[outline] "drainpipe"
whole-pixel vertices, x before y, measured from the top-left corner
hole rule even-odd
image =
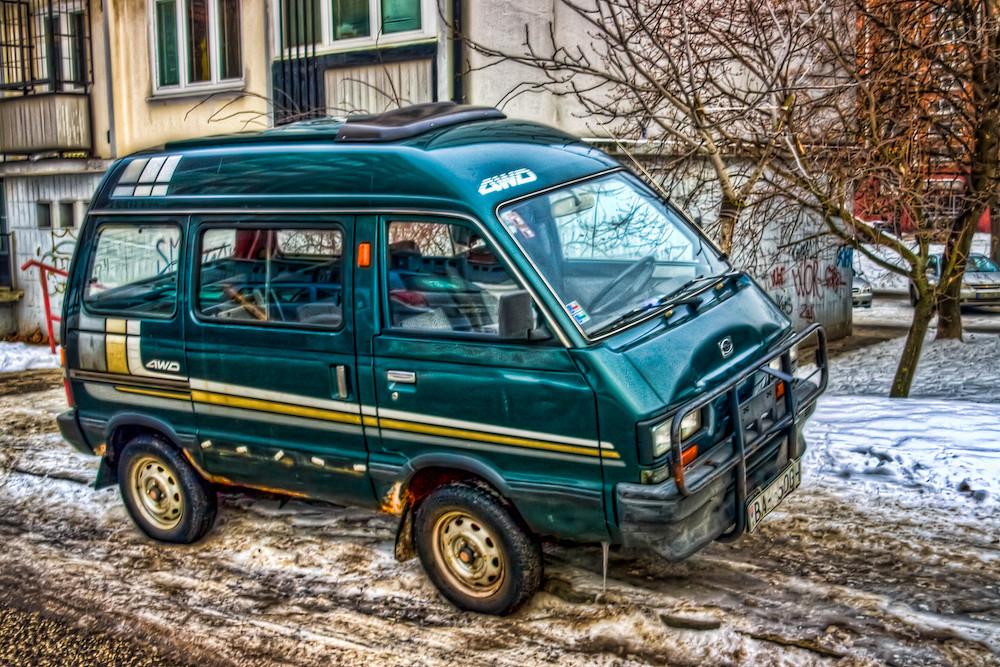
[[[463,70],[464,63],[464,39],[461,35],[464,29],[462,21],[463,17],[463,0],[452,0],[452,42],[451,46],[452,84],[452,97],[453,101],[460,104],[464,103]]]
[[[105,72],[107,94],[108,116],[109,121],[108,138],[110,146],[110,155],[111,159],[117,159],[117,143],[115,121],[115,113],[110,36],[108,10],[109,0],[101,0],[104,50]]]

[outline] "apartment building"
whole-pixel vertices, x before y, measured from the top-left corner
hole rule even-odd
[[[36,268],[19,269],[29,259],[65,269],[75,247],[76,231],[94,188],[113,159],[172,140],[255,129],[326,116],[375,113],[403,105],[445,100],[502,107],[507,115],[545,122],[607,146],[608,138],[572,100],[532,90],[533,71],[509,63],[489,64],[461,36],[499,47],[522,45],[526,26],[536,35],[553,34],[558,41],[574,44],[587,34],[578,17],[560,3],[534,3],[527,0],[227,0],[0,0],[0,263],[0,333],[46,331],[44,300]],[[850,326],[850,279],[835,253],[825,261],[847,277],[833,293],[796,295],[792,281],[771,287],[789,315],[804,325],[817,319],[845,334]],[[53,311],[60,312],[62,281],[57,274],[48,282]],[[799,297],[812,300],[800,318]]]

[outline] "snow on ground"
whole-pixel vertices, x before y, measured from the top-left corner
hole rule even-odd
[[[1000,335],[985,333],[966,333],[963,340],[935,340],[933,331],[925,340],[910,394],[910,398],[928,398],[951,399],[983,403],[1000,403]],[[866,397],[858,402],[859,409],[867,410],[870,403],[867,396],[876,395],[887,397],[905,341],[904,336],[843,354],[831,364],[830,382],[827,395],[854,395]]]
[[[60,365],[58,355],[52,354],[48,347],[36,346],[28,346],[21,342],[12,343],[0,341],[0,372],[11,372],[31,369],[56,368]]]
[[[1000,507],[1000,403],[987,404],[953,400],[893,399],[883,397],[825,396],[805,430],[808,448],[804,467],[821,477],[847,479],[856,492],[932,496],[938,504],[959,505],[984,503]]]

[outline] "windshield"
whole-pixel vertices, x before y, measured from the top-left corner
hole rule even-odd
[[[537,268],[560,301],[588,335],[627,325],[652,309],[669,304],[672,297],[701,281],[722,274],[729,268],[713,248],[674,210],[655,197],[639,180],[624,171],[540,194],[500,209],[499,216],[506,228]]]
[[[992,260],[985,256],[981,255],[970,255],[967,262],[966,271],[973,272],[998,272],[1000,269]]]

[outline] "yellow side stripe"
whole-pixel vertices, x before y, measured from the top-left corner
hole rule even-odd
[[[359,425],[376,426],[386,429],[470,440],[480,442],[530,448],[593,457],[620,459],[618,452],[478,432],[469,430],[415,423],[389,419],[381,419],[327,410],[193,390],[190,394],[150,390],[116,385],[118,391],[225,406]]]
[[[160,391],[124,386],[115,386],[116,390],[121,392],[138,394],[159,397],[183,400],[190,400],[192,396],[188,393],[183,393],[164,391]]]
[[[360,415],[346,413],[274,402],[193,390],[190,397],[196,402],[213,404],[222,406],[243,408],[260,411],[359,425],[362,423]]]
[[[438,426],[433,426],[388,419],[380,419],[378,424],[381,428],[457,438],[482,442],[540,449],[596,457],[601,456],[601,450],[539,441],[509,436],[504,436],[482,433],[474,431]],[[604,455],[609,458],[619,458],[618,453],[604,451]]]

